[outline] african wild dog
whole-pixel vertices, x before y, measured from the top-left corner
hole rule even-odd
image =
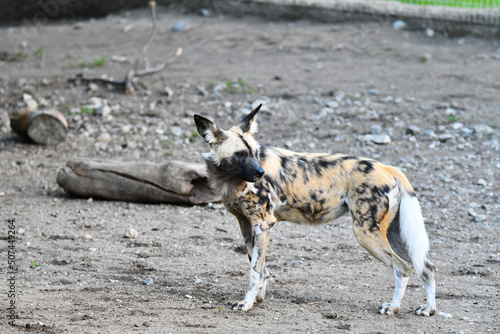
[[[203,155],[207,163],[210,183],[215,192],[221,195],[224,205],[238,220],[251,264],[250,271],[250,289],[243,300],[234,304],[232,309],[249,311],[256,301],[264,301],[266,282],[269,275],[265,265],[265,258],[271,229],[279,221],[316,225],[329,222],[349,212],[353,221],[353,231],[359,243],[374,257],[392,268],[396,283],[392,301],[379,307],[379,313],[391,315],[398,313],[412,267],[422,278],[426,287],[427,304],[418,307],[414,313],[425,316],[436,314],[435,291],[435,267],[427,258],[429,243],[418,201],[411,184],[400,170],[369,159],[338,154],[333,155],[296,153],[288,150],[260,145],[252,136],[257,130],[256,118],[260,106],[242,119],[239,125],[225,131],[206,118],[195,114],[194,119],[199,133],[211,147],[211,151]]]

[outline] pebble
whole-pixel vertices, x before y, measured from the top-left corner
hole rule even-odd
[[[189,299],[193,299],[194,298],[190,295],[188,294],[184,296]]]
[[[442,134],[438,136],[439,141],[444,142],[448,141],[449,140],[454,138],[452,134],[446,133]]]
[[[392,102],[395,99],[391,96],[387,96],[383,98],[380,98],[378,101],[382,103]]]
[[[153,278],[150,277],[146,277],[144,281],[144,284],[147,285],[152,285],[153,283]]]
[[[124,56],[112,55],[114,56],[111,56],[110,60],[115,62],[124,63],[128,61],[128,58]]]
[[[172,98],[174,94],[173,90],[169,87],[167,85],[164,89],[164,92],[167,97]]]
[[[374,135],[378,135],[382,131],[382,127],[379,125],[377,124],[373,124],[375,125],[371,125],[370,129],[370,133]]]
[[[139,237],[139,232],[133,228],[129,228],[129,229],[125,234],[125,236],[126,238],[135,239]]]
[[[452,124],[452,128],[455,130],[457,130],[463,127],[464,126],[463,123],[460,122],[456,122]]]
[[[438,315],[448,318],[452,318],[452,314],[443,312],[438,312]]]
[[[433,37],[434,35],[434,30],[430,28],[427,28],[426,31],[426,35],[429,37]]]
[[[397,30],[398,31],[405,29],[406,25],[405,22],[401,21],[402,20],[398,20],[393,23],[393,29]]]
[[[378,90],[376,89],[368,89],[367,92],[367,94],[372,95],[378,95]]]
[[[485,136],[490,134],[494,131],[493,130],[490,126],[486,125],[476,125],[473,127],[473,131],[475,135],[480,136]]]
[[[328,101],[326,104],[327,107],[335,109],[339,107],[339,103],[336,101]]]
[[[485,179],[481,178],[475,183],[478,185],[480,185],[486,187],[487,185],[487,181]]]
[[[406,131],[407,133],[412,135],[416,135],[421,133],[421,129],[417,126],[415,125],[411,125],[407,127]]]
[[[200,15],[205,16],[203,17],[208,17],[210,15],[210,11],[207,9],[203,8],[201,9],[200,10]]]
[[[186,30],[186,24],[182,21],[177,21],[174,25],[172,29],[173,31],[177,32],[181,32]]]
[[[391,143],[391,139],[389,135],[385,134],[379,135],[367,134],[369,135],[358,136],[358,140],[363,142],[372,142],[376,144],[383,145],[385,145]]]
[[[182,128],[175,126],[171,128],[171,134],[173,134],[173,135],[178,137],[182,135],[183,131]]]
[[[91,240],[92,238],[93,237],[89,234],[85,234],[83,237],[83,239],[87,240]]]
[[[291,148],[293,145],[291,141],[286,141],[284,144],[285,147],[287,148]]]
[[[291,263],[294,264],[302,264],[303,262],[303,260],[292,260]]]

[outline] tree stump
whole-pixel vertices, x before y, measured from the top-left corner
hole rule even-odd
[[[79,197],[146,203],[171,203],[198,204],[221,201],[219,197],[213,193],[209,186],[205,164],[186,163],[178,161],[163,163],[110,162],[82,161],[70,161],[58,172],[57,181],[67,194]]]
[[[21,136],[30,139],[37,144],[46,145],[55,145],[63,141],[66,137],[68,129],[68,124],[64,116],[58,111],[54,109],[28,111],[28,109],[23,109],[14,113],[10,118],[12,130]]]

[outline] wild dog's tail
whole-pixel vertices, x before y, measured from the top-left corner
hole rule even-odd
[[[426,232],[419,202],[410,183],[404,174],[400,171],[396,169],[394,175],[401,190],[401,199],[399,211],[400,229],[400,233],[403,243],[407,246],[410,259],[416,272],[420,275],[423,271],[429,249],[429,240]]]

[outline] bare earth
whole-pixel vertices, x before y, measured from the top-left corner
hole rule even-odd
[[[136,92],[128,97],[113,87],[68,82],[75,74],[124,76],[138,55],[151,29],[149,13],[144,10],[88,21],[55,23],[23,38],[21,27],[0,29],[0,195],[2,292],[0,333],[31,331],[51,333],[170,333],[261,333],[498,333],[500,329],[500,220],[499,189],[500,61],[495,59],[499,43],[467,38],[461,40],[393,30],[391,26],[371,23],[335,25],[300,22],[266,22],[256,18],[186,16],[159,8],[160,31],[148,53],[150,62],[156,65],[182,47],[185,53],[162,73],[138,80]],[[418,192],[431,242],[430,257],[437,267],[437,315],[429,318],[415,316],[412,311],[426,299],[422,281],[413,274],[399,316],[379,316],[376,307],[391,300],[394,282],[391,273],[356,243],[348,216],[325,226],[313,227],[281,223],[273,230],[267,260],[271,276],[266,300],[247,313],[230,311],[230,304],[243,298],[248,284],[248,262],[237,222],[220,204],[193,207],[170,205],[150,205],[71,198],[56,183],[56,173],[69,160],[75,158],[157,162],[175,160],[199,162],[208,145],[194,135],[193,113],[204,113],[225,127],[232,125],[258,100],[264,100],[266,112],[260,113],[260,143],[303,151],[339,152],[375,158],[403,169]],[[32,95],[39,105],[58,108],[68,119],[70,130],[66,141],[52,148],[30,144],[10,132],[7,115],[23,101],[23,92]],[[7,219],[14,218],[18,237],[15,244],[18,273],[16,279],[16,303],[18,315],[14,327],[7,325]],[[102,116],[82,109],[94,95],[111,108],[111,114]],[[364,136],[372,131],[390,135],[391,143],[377,146]],[[170,28],[181,19],[188,30],[174,33]],[[83,66],[103,56],[108,58],[101,67]],[[123,237],[130,227],[141,233],[136,240]],[[111,61],[113,55],[127,57],[127,63]],[[167,97],[166,85],[174,92]],[[22,49],[25,56],[12,55]],[[432,57],[423,62],[422,54]]]

